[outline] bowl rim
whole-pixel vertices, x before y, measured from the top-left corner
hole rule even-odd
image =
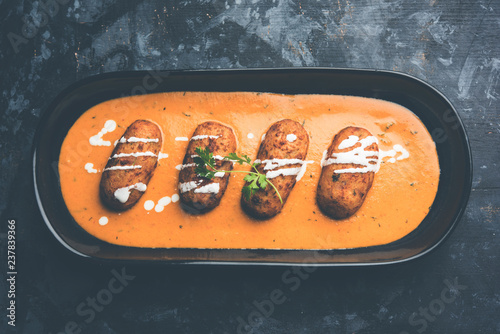
[[[469,138],[465,127],[457,111],[449,99],[437,89],[423,80],[409,74],[395,71],[371,69],[363,69],[312,67],[291,68],[280,68],[224,69],[169,70],[163,71],[131,71],[111,72],[90,76],[73,83],[59,93],[42,113],[34,138],[32,150],[33,162],[33,182],[37,204],[46,225],[57,241],[73,253],[81,257],[102,261],[151,262],[157,263],[186,264],[243,265],[270,265],[275,266],[284,265],[288,266],[293,265],[317,267],[330,266],[365,266],[394,264],[413,260],[429,253],[444,242],[451,234],[465,212],[472,187],[473,164]],[[196,260],[191,259],[179,260],[164,259],[160,256],[147,259],[115,258],[111,259],[104,257],[96,256],[76,247],[57,231],[46,211],[39,186],[39,179],[37,175],[40,163],[39,156],[42,135],[50,119],[51,111],[64,100],[66,96],[84,86],[110,79],[115,79],[146,76],[153,73],[163,76],[166,81],[171,77],[185,76],[183,77],[214,75],[280,75],[284,74],[301,75],[305,73],[333,75],[337,74],[350,75],[354,74],[369,75],[380,75],[408,80],[428,90],[449,107],[456,119],[461,140],[460,146],[465,157],[464,166],[464,185],[457,208],[446,229],[433,244],[411,256],[397,259],[383,259],[366,262],[317,262],[299,261],[295,262],[254,260],[247,261],[213,260],[208,259]],[[368,250],[389,245],[390,243],[384,245],[361,247],[354,250]],[[142,248],[109,244],[117,247],[137,250]],[[146,248],[154,250],[171,250],[175,248]],[[309,253],[302,250],[290,250],[294,252]],[[337,253],[345,250],[334,249],[332,253]],[[238,251],[241,249],[228,249],[225,251]],[[218,251],[222,249],[208,249]],[[262,251],[269,251],[269,249],[262,249]],[[233,91],[246,91],[237,89]],[[97,238],[100,242],[107,243]],[[317,250],[305,250],[315,252]]]

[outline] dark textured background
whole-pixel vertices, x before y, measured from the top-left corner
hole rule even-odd
[[[275,288],[284,291],[286,300],[261,320],[252,322],[255,333],[500,333],[500,217],[499,173],[500,119],[500,3],[496,1],[412,1],[408,0],[338,1],[179,1],[59,0],[61,4],[49,7],[49,15],[41,16],[43,1],[0,1],[0,93],[0,141],[1,163],[0,205],[1,229],[0,332],[47,333],[71,332],[72,325],[83,333],[237,333],[239,319],[250,319]],[[473,189],[466,212],[451,236],[436,250],[420,259],[403,264],[370,268],[322,268],[301,277],[296,291],[281,276],[291,268],[192,266],[127,266],[83,261],[61,247],[45,226],[36,205],[31,178],[31,149],[33,137],[41,113],[61,90],[79,79],[108,71],[155,69],[159,70],[276,67],[301,67],[305,66],[388,69],[411,74],[428,82],[446,95],[457,109],[469,133],[474,163]],[[15,329],[7,325],[6,241],[7,219],[17,219],[17,316]],[[87,312],[87,298],[96,298],[114,276],[113,270],[135,276],[92,320]],[[449,293],[446,282],[458,282],[458,287]],[[29,37],[12,44],[13,35],[24,36]]]

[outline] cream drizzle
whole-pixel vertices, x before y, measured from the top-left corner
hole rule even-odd
[[[171,203],[171,197],[167,196],[164,196],[166,197],[162,197],[158,202],[158,205],[165,206],[166,206]]]
[[[163,158],[167,158],[170,156],[166,153],[159,153],[158,158],[158,160],[165,159]]]
[[[325,165],[325,163],[327,159],[327,150],[324,150],[322,156],[321,163],[320,161],[320,166],[323,168]]]
[[[341,142],[338,147],[338,149],[343,149],[348,148],[353,146],[359,141],[359,137],[357,136],[351,135],[346,139]]]
[[[121,188],[119,188],[114,192],[114,196],[118,201],[122,203],[126,203],[129,198],[131,190],[134,189],[139,190],[137,191],[145,192],[147,188],[146,184],[140,182],[133,185]]]
[[[360,140],[358,136],[350,136],[341,142],[338,147],[339,149],[343,149],[355,146],[359,142],[361,145],[347,152],[332,153],[332,157],[322,161],[322,167],[332,164],[354,164],[364,166],[362,167],[339,169],[334,170],[335,173],[358,173],[377,172],[380,166],[379,162],[379,151],[367,151],[364,149],[373,144],[378,142],[377,138],[373,136],[366,137]]]
[[[171,198],[168,196],[166,196],[162,198],[158,201],[158,203],[155,207],[155,211],[158,212],[162,212],[164,209],[164,207],[171,203]]]
[[[149,151],[145,152],[141,152],[129,153],[122,153],[116,154],[110,157],[109,160],[114,159],[125,157],[134,157],[149,156],[154,157],[158,156],[154,153]]]
[[[300,181],[305,173],[308,164],[314,163],[314,161],[304,161],[300,159],[278,159],[269,159],[263,160],[257,159],[253,162],[264,164],[264,171],[267,171],[265,176],[269,179],[275,178],[280,175],[287,176],[296,175],[296,181]],[[277,168],[282,167],[289,165],[293,165],[295,164],[301,164],[301,167],[287,168],[274,170]]]
[[[124,166],[115,166],[109,167],[104,169],[104,171],[117,170],[122,170],[135,169],[139,169],[143,167],[140,165],[126,165]]]
[[[313,161],[304,161],[304,162],[300,168],[300,170],[298,174],[297,175],[296,180],[297,182],[301,180],[305,173],[307,168],[307,164],[310,164],[315,162]]]
[[[93,168],[93,163],[90,163],[90,162],[85,165],[85,170],[89,173],[97,173],[98,171],[98,170]]]
[[[304,161],[300,159],[278,159],[274,158],[276,159],[269,159],[263,160],[257,159],[253,162],[258,163],[265,165],[264,166],[264,170],[272,170],[278,167],[282,167],[287,165],[296,164],[300,164],[304,163]]]
[[[179,171],[184,169],[187,168],[191,167],[196,166],[196,163],[189,163],[187,164],[180,164],[175,167]]]
[[[402,160],[407,159],[410,155],[408,151],[402,146],[399,144],[393,145],[393,149],[386,151],[381,150],[380,153],[380,159],[382,159],[386,157],[392,157],[386,161],[391,163],[395,163],[398,160]],[[402,154],[396,158],[395,157],[398,152]]]
[[[193,141],[196,140],[200,140],[208,138],[212,139],[216,139],[222,136],[214,135],[196,135],[198,136],[194,136],[189,140]]]
[[[220,188],[220,187],[219,183],[218,183],[214,182],[216,183],[211,183],[201,187],[194,190],[194,193],[212,193],[216,194],[219,192]]]
[[[202,181],[188,181],[190,182],[179,183],[179,191],[182,193],[188,192],[194,189],[194,193],[213,193],[215,194],[219,192],[220,188],[220,187],[219,183],[215,182],[199,187],[201,185]]]
[[[144,208],[147,212],[148,211],[152,210],[155,206],[155,205],[154,201],[150,200],[146,200],[144,204]]]
[[[198,187],[201,183],[201,181],[187,181],[189,182],[179,183],[178,187],[180,192],[183,193],[190,191]]]
[[[294,134],[288,134],[286,137],[287,141],[290,142],[294,142],[297,138],[298,137]]]
[[[397,154],[397,152],[401,153],[401,155],[395,159],[393,158],[389,159],[389,162],[394,163],[396,159],[397,160],[402,160],[407,158],[410,156],[408,151],[401,146],[400,144],[397,144],[393,146],[393,150],[389,151],[390,152],[395,151]],[[396,155],[394,154],[395,155],[390,155],[392,156]]]
[[[273,179],[274,178],[281,175],[286,176],[298,175],[301,169],[301,167],[294,167],[296,168],[279,169],[274,171],[270,171],[266,173],[266,177],[269,179]]]
[[[157,138],[145,138],[131,137],[127,139],[126,140],[123,136],[119,141],[119,143],[127,143],[140,142],[144,143],[155,142],[159,142],[159,139]]]
[[[189,138],[187,137],[177,137],[176,136],[175,141],[189,141]]]
[[[111,146],[111,142],[109,141],[104,141],[102,138],[104,134],[114,131],[116,128],[116,122],[113,120],[107,120],[104,125],[104,126],[101,131],[97,134],[89,138],[89,143],[93,146]]]
[[[167,206],[171,203],[176,203],[180,198],[178,194],[174,194],[170,197],[168,196],[162,197],[160,200],[159,199],[157,205],[153,200],[149,200],[145,201],[144,205],[144,209],[147,211],[155,210],[158,213],[162,212],[166,206]]]
[[[394,145],[392,150],[386,151],[381,150],[377,151],[365,151],[365,148],[373,144],[378,142],[377,138],[373,136],[369,136],[360,140],[358,136],[350,136],[339,144],[338,149],[344,149],[352,147],[361,142],[361,146],[355,148],[347,152],[333,153],[331,158],[327,158],[327,151],[323,151],[323,157],[320,165],[323,167],[333,164],[352,164],[361,165],[362,167],[339,169],[333,171],[336,173],[357,173],[378,172],[380,168],[383,158],[388,157],[392,157],[387,162],[394,163],[398,160],[406,159],[411,155],[404,147],[399,144]],[[395,157],[398,152],[402,154],[396,158]]]
[[[108,225],[108,221],[109,221],[107,217],[106,216],[102,216],[99,220],[99,224],[102,226],[106,225],[107,223]]]
[[[222,156],[218,155],[214,155],[213,158],[217,160],[223,160],[226,159]],[[193,159],[197,157],[199,157],[199,155],[191,155],[191,159],[192,157]]]

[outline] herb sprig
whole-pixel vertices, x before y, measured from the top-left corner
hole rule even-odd
[[[198,156],[194,157],[194,162],[196,165],[195,171],[199,176],[210,179],[214,178],[216,173],[246,173],[244,180],[249,184],[243,187],[242,192],[246,199],[248,200],[260,189],[266,189],[268,184],[272,186],[279,198],[281,203],[284,203],[278,190],[272,182],[267,179],[266,175],[259,172],[257,168],[260,163],[252,162],[251,158],[246,155],[239,156],[235,153],[231,153],[227,156],[223,160],[236,162],[241,165],[246,164],[250,165],[252,169],[251,171],[241,171],[237,170],[231,171],[222,171],[217,169],[215,159],[212,152],[211,153],[208,147],[204,149],[200,147],[196,147],[195,150]]]

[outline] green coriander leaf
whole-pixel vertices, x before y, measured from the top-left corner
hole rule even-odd
[[[242,193],[244,197],[248,200],[252,197],[254,193],[250,187],[246,186],[245,185],[242,189]]]
[[[213,155],[210,151],[208,147],[207,146],[204,150],[200,148],[199,152],[197,152],[201,158],[202,158],[205,163],[209,164],[211,159],[212,159]]]
[[[265,174],[260,174],[258,177],[258,182],[260,186],[261,189],[265,189],[267,186],[268,182],[267,178]]]
[[[230,153],[223,159],[239,163],[240,165],[247,164],[251,166],[251,170],[245,175],[244,180],[247,184],[242,189],[243,196],[248,200],[260,189],[265,189],[269,183],[273,188],[282,203],[283,203],[282,199],[277,189],[272,182],[267,179],[266,175],[261,173],[257,168],[260,164],[259,162],[252,163],[251,158],[246,155],[239,156],[237,153]],[[233,172],[246,173],[243,171],[221,171],[217,169],[215,159],[212,152],[206,146],[204,150],[200,147],[194,149],[198,156],[192,159],[196,165],[195,171],[200,177],[211,178],[215,177],[215,173],[220,172],[229,173]]]
[[[196,157],[194,158],[193,159],[194,163],[195,163],[199,166],[205,166],[205,164],[204,160],[200,157]]]
[[[249,164],[251,164],[251,158],[246,155],[244,155],[242,156],[245,162]]]
[[[241,158],[235,153],[230,153],[229,155],[224,158],[227,160],[235,161],[239,164],[242,165],[245,161]]]
[[[246,176],[245,174],[244,181],[251,183],[249,182],[251,182],[258,177],[258,175],[252,174],[247,174]]]
[[[207,161],[207,164],[211,166],[211,167],[215,166],[215,158],[213,156],[213,152],[212,154],[207,146],[205,149],[205,157]]]
[[[215,169],[215,159],[213,156],[213,152],[212,154],[207,146],[205,149],[200,148],[202,147],[198,147],[194,149],[198,156],[192,159],[199,166],[204,166],[205,164],[209,166],[210,168]]]
[[[195,151],[201,158],[204,154],[204,150],[200,147],[196,147],[195,150]]]
[[[257,190],[260,189],[259,184],[258,186],[258,182],[257,184],[259,178],[257,176],[250,184],[249,186],[253,189]]]
[[[215,176],[215,172],[213,171],[208,170],[206,167],[198,166],[195,169],[195,173],[201,177],[211,179]]]

